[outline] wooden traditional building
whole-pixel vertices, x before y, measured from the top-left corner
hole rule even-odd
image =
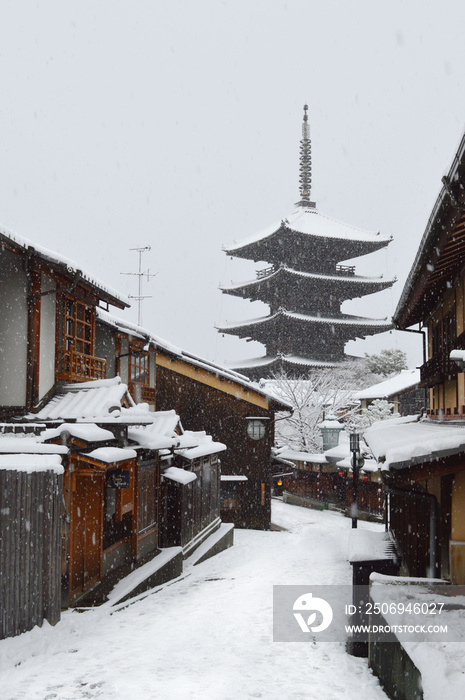
[[[99,309],[97,327],[97,346],[102,354],[117,346],[118,371],[130,387],[134,378],[130,368],[136,366],[130,355],[143,357],[144,366],[149,370],[137,374],[136,391],[159,411],[175,410],[187,430],[206,431],[215,441],[227,445],[227,450],[221,456],[221,519],[241,527],[269,529],[271,521],[271,478],[272,448],[274,444],[274,416],[277,411],[292,411],[291,407],[262,390],[246,377],[191,354],[160,339],[143,329]]]
[[[374,426],[367,431],[366,438],[374,453],[387,469],[383,473],[388,497],[389,525],[402,551],[404,571],[415,576],[439,576],[461,584],[465,583],[465,379],[462,362],[465,344],[465,141],[464,136],[429,218],[421,243],[394,316],[397,328],[415,330],[427,336],[428,357],[420,369],[422,386],[428,389],[429,400],[427,420],[411,423],[404,419]]]
[[[70,382],[102,379],[113,375],[113,368],[107,368],[107,357],[95,353],[96,309],[101,303],[107,308],[112,305],[122,309],[129,305],[126,299],[81,270],[71,261],[12,233],[0,227],[0,336],[2,340],[2,351],[0,355],[0,417],[17,416],[39,404],[59,382]]]
[[[305,105],[300,154],[300,199],[294,212],[277,223],[241,242],[226,246],[225,251],[229,256],[267,262],[269,266],[258,271],[255,280],[222,288],[222,292],[254,301],[259,300],[270,306],[269,315],[238,323],[231,323],[218,327],[219,331],[262,343],[267,347],[265,356],[242,362],[235,368],[253,379],[269,376],[280,370],[300,376],[316,368],[332,366],[344,360],[344,345],[350,340],[388,330],[392,325],[385,320],[377,320],[342,314],[340,308],[343,301],[376,292],[391,286],[395,281],[357,276],[353,265],[345,265],[340,262],[368,254],[388,245],[391,239],[337,221],[320,213],[311,199],[311,147],[307,111]]]
[[[61,532],[61,602],[63,606],[98,599],[96,585],[125,574],[158,554],[162,541],[166,548],[169,534],[181,561],[219,527],[219,454],[226,446],[213,441],[199,425],[199,433],[185,433],[177,415],[167,406],[168,424],[155,411],[155,345],[149,354],[143,334],[134,329],[122,331],[96,320],[111,304],[123,308],[128,305],[124,298],[78,269],[75,264],[3,229],[0,234],[0,298],[4,311],[0,319],[2,350],[0,357],[0,414],[5,420],[2,430],[8,436],[0,441],[0,456],[17,432],[37,434],[33,452],[28,457],[40,467],[41,453],[64,450],[61,505],[64,509],[57,521]],[[165,508],[166,483],[180,484],[186,477],[194,484],[177,490],[178,500],[170,500],[172,511]],[[15,456],[6,458],[12,462],[26,458],[20,450],[32,447],[32,441],[14,437]],[[216,534],[215,549],[232,544],[231,528],[221,541]],[[175,527],[165,513],[179,512],[183,515]],[[33,519],[33,505],[29,498],[23,517]],[[51,556],[45,559],[54,572],[60,568]],[[45,570],[33,575],[49,576]],[[38,619],[36,610],[30,619]],[[118,372],[126,376],[122,382]],[[45,617],[52,621],[54,614]]]
[[[426,404],[425,389],[420,386],[420,369],[408,369],[402,371],[395,376],[359,391],[354,394],[354,399],[360,401],[361,409],[365,409],[378,399],[384,399],[393,404],[393,413],[404,415],[408,415],[419,414],[426,409]]]

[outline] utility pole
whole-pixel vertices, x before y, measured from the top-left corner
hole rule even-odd
[[[151,250],[150,246],[141,247],[132,248],[129,250],[137,251],[139,256],[138,272],[121,272],[120,274],[138,276],[138,295],[128,295],[128,298],[137,300],[138,304],[138,320],[137,322],[140,327],[141,324],[141,308],[142,300],[148,298],[152,298],[151,295],[142,295],[142,279],[145,275],[148,283],[151,278],[155,277],[158,273],[151,274],[149,270],[143,273],[141,262],[142,258],[142,254]]]

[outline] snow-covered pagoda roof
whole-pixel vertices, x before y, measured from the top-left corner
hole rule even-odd
[[[333,242],[331,256],[336,259],[343,260],[362,255],[376,250],[389,244],[392,239],[379,233],[364,230],[339,221],[321,213],[315,208],[305,208],[299,207],[292,214],[255,234],[239,242],[235,242],[223,247],[224,251],[230,255],[256,260],[265,260],[269,262],[281,261],[286,253],[292,253],[291,249],[294,245],[299,248],[301,253],[304,246],[328,247]]]
[[[247,372],[251,378],[259,382],[265,369],[269,373],[276,373],[280,371],[288,372],[291,374],[307,374],[309,370],[326,369],[335,367],[343,362],[333,361],[333,362],[308,358],[289,354],[279,354],[275,356],[266,355],[261,357],[245,359],[245,360],[234,362],[231,365],[241,371]]]
[[[31,251],[34,255],[52,265],[69,276],[70,274],[86,283],[102,295],[106,301],[120,308],[128,307],[130,304],[127,298],[93,276],[80,269],[77,263],[68,258],[35,243],[24,237],[18,235],[0,224],[0,248],[4,246],[17,251]]]
[[[350,283],[361,286],[366,285],[376,285],[377,290],[390,286],[396,281],[396,278],[390,279],[385,279],[382,277],[369,277],[356,275],[342,274],[329,274],[309,272],[296,270],[284,264],[282,264],[277,267],[271,269],[265,273],[259,273],[255,279],[240,283],[232,283],[227,287],[222,287],[222,290],[229,293],[249,287],[256,286],[268,281],[281,277],[285,278],[290,277],[320,281],[327,280],[335,284],[339,283],[343,284]]]
[[[333,327],[344,327],[356,329],[373,329],[378,331],[391,329],[392,325],[386,318],[382,319],[372,319],[347,315],[343,315],[336,317],[325,317],[292,312],[282,308],[274,314],[247,320],[240,323],[233,323],[224,325],[217,329],[221,332],[228,332],[266,325],[273,323],[280,318],[284,318],[304,324],[312,324]]]
[[[341,266],[340,273],[334,274],[328,274],[296,270],[284,264],[257,272],[257,278],[241,283],[233,283],[229,286],[220,288],[223,293],[262,301],[271,305],[277,299],[281,299],[281,305],[299,304],[303,309],[314,305],[313,298],[315,294],[322,295],[323,290],[327,290],[331,295],[337,295],[344,300],[375,293],[392,286],[397,279],[385,279],[381,277],[366,277],[348,273],[355,269]]]

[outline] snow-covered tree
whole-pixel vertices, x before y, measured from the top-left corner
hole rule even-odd
[[[357,361],[349,361],[338,367],[320,370],[301,378],[292,378],[283,372],[275,374],[272,379],[261,381],[261,386],[281,399],[292,405],[294,411],[291,417],[284,415],[278,416],[275,424],[277,445],[284,444],[298,451],[317,452],[322,451],[322,435],[317,425],[324,419],[325,413],[330,412],[343,416],[348,416],[354,412],[356,405],[353,398],[353,393],[363,387],[361,378],[363,371]]]
[[[408,369],[406,353],[399,349],[383,349],[379,354],[369,355],[365,352],[366,363],[369,369],[372,373],[386,377],[399,372],[404,369]]]
[[[376,421],[385,420],[393,417],[394,404],[384,399],[376,399],[366,408],[361,411],[361,413],[352,413],[348,418],[346,422],[346,431],[350,433],[353,432],[357,432],[361,434]]]

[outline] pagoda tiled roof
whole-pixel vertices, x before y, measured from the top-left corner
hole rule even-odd
[[[319,281],[318,280],[344,284],[366,285],[370,286],[375,285],[385,288],[394,284],[397,278],[389,279],[385,279],[382,277],[369,277],[356,275],[338,274],[330,274],[310,272],[296,270],[282,263],[279,267],[270,270],[269,274],[263,274],[255,279],[246,281],[241,283],[232,283],[227,287],[222,287],[222,291],[227,292],[242,289],[251,286],[257,286],[266,281],[272,280],[280,276],[292,276],[304,279]]]
[[[225,252],[232,255],[249,246],[268,239],[283,228],[290,231],[314,237],[372,244],[381,246],[389,244],[391,237],[384,236],[377,232],[368,231],[345,223],[321,213],[315,208],[304,208],[300,207],[286,218],[241,241],[224,246]]]
[[[392,324],[386,318],[382,319],[373,319],[348,315],[343,315],[335,317],[326,317],[297,313],[281,308],[274,314],[247,320],[240,323],[226,324],[217,329],[226,332],[270,323],[281,317],[288,318],[303,323],[322,325],[337,326],[376,328],[386,330],[392,328]]]
[[[232,363],[233,367],[242,368],[246,370],[257,368],[268,368],[273,365],[280,364],[298,365],[307,368],[311,367],[318,368],[331,368],[342,363],[336,362],[322,361],[295,355],[288,355],[281,354],[274,356],[266,356],[255,358],[251,358]]]

